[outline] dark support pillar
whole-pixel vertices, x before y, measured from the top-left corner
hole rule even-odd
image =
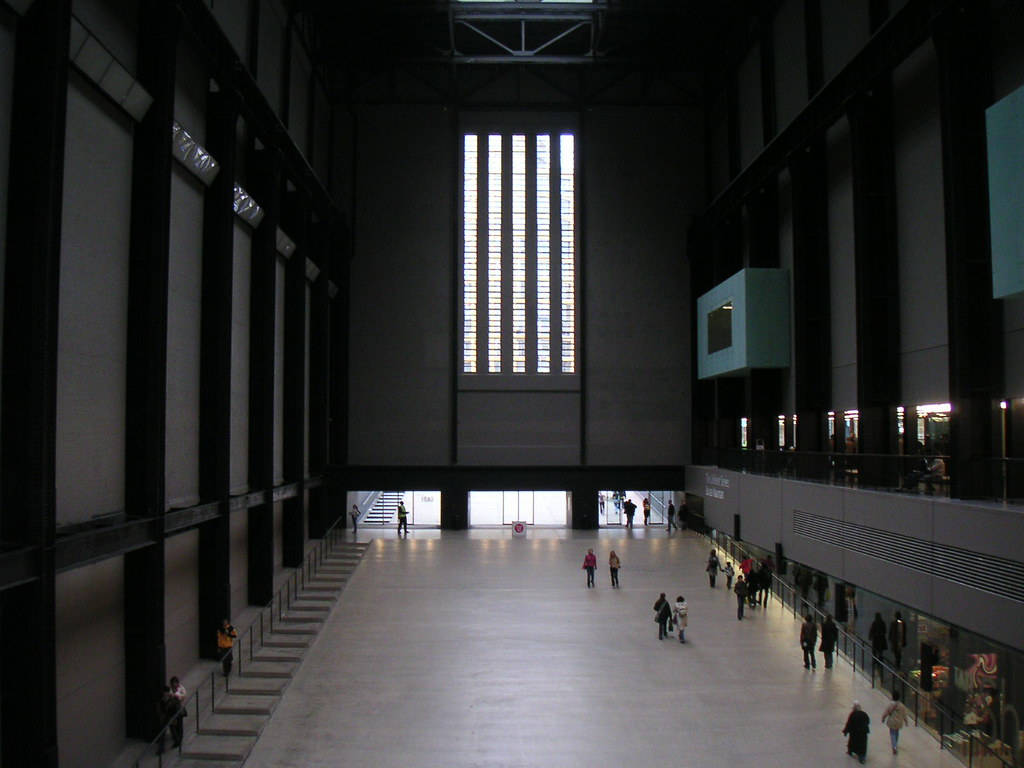
[[[235,96],[221,92],[209,92],[207,102],[206,146],[220,164],[218,176],[206,191],[204,201],[201,330],[199,445],[200,460],[199,477],[200,498],[205,502],[219,501],[221,515],[199,527],[199,647],[202,658],[217,658],[215,627],[220,626],[221,619],[232,615],[230,600],[230,525],[228,501],[230,490],[230,440],[234,214],[233,210],[238,104]]]
[[[330,359],[329,334],[329,310],[328,275],[326,269],[330,224],[320,223],[311,230],[310,242],[314,257],[320,268],[320,273],[311,286],[310,308],[309,373],[309,475],[314,476],[324,474],[328,461],[328,402]],[[309,538],[320,538],[333,521],[329,518],[328,491],[324,484],[309,490]],[[344,506],[335,507],[336,512],[347,517]]]
[[[58,310],[67,84],[67,55],[71,13],[69,0],[37,0],[17,25],[11,117],[11,148],[7,193],[6,271],[4,289],[2,420],[2,513],[0,523],[3,540],[38,547],[37,578],[29,583],[3,592],[0,601],[0,764],[57,767],[55,616],[55,465]]]
[[[872,90],[853,100],[847,108],[851,134],[855,247],[857,355],[857,381],[859,420],[859,451],[866,454],[897,454],[896,406],[900,403],[900,338],[899,283],[891,80],[886,78],[876,82]],[[879,457],[865,456],[861,463],[861,484],[878,487],[897,487],[899,478],[892,465]]]
[[[174,91],[179,19],[173,3],[168,0],[145,0],[140,3],[138,77],[154,101],[136,130],[134,140],[129,273],[125,471],[125,500],[128,516],[162,518],[165,502],[165,457],[168,263],[170,230],[171,157],[169,146],[174,110]],[[125,695],[127,734],[132,737],[152,738],[160,724],[153,703],[158,701],[165,674],[164,615],[165,578],[163,533],[158,531],[155,543],[124,556]]]
[[[792,281],[794,316],[793,336],[795,373],[795,405],[798,418],[796,448],[800,451],[826,451],[825,418],[831,396],[830,304],[827,287],[829,283],[827,193],[824,144],[820,139],[791,158],[793,237],[793,272]]]
[[[598,503],[598,490],[592,483],[584,482],[576,482],[571,489],[571,528],[582,530],[596,530],[599,526]]]
[[[775,43],[771,15],[763,11],[759,17],[760,69],[760,80],[762,103],[762,133],[763,142],[766,146],[775,136],[777,132],[777,105],[775,85]]]
[[[777,369],[752,370],[745,378],[744,414],[750,418],[748,432],[749,448],[756,448],[759,443],[767,450],[778,450],[777,416],[783,412],[784,370]],[[779,268],[778,221],[778,187],[775,182],[762,188],[747,202],[748,216],[748,242],[746,266],[756,268]]]
[[[297,244],[296,250],[286,262],[285,277],[283,395],[283,475],[286,483],[302,482],[305,471],[305,351],[306,281],[305,259],[308,253],[308,201],[299,193],[292,193],[287,199],[283,218],[288,234]],[[305,534],[305,495],[301,490],[298,495],[283,501],[282,542],[284,567],[295,567],[302,562]]]
[[[457,485],[449,485],[443,488],[441,494],[441,529],[446,530],[463,530],[468,528],[468,487],[459,484]]]
[[[697,350],[699,346],[697,335],[698,322],[697,311],[697,299],[714,286],[714,273],[709,234],[705,226],[701,222],[690,227],[687,245],[687,261],[690,271],[690,300],[691,354],[690,359],[693,372],[698,370]],[[697,380],[694,385],[692,410],[693,416],[693,432],[691,438],[691,460],[695,463],[714,463],[715,431],[715,386],[712,380]]]
[[[731,71],[727,76],[725,87],[726,91],[727,125],[727,145],[729,176],[730,180],[736,177],[741,169],[741,158],[739,116],[739,99],[737,77],[735,71]]]
[[[330,272],[333,289],[329,289],[334,295],[330,297],[330,383],[329,404],[330,414],[329,437],[329,462],[336,465],[348,464],[348,379],[350,288],[350,264],[347,244],[351,241],[350,233],[338,231],[330,259]]]
[[[824,71],[821,0],[805,0],[804,14],[805,28],[805,47],[807,74],[808,98],[812,97],[824,86]]]
[[[996,492],[997,473],[993,463],[983,458],[998,455],[998,403],[1003,383],[1002,306],[992,298],[988,208],[985,109],[991,99],[990,21],[986,3],[959,2],[942,15],[934,26],[934,39],[939,61],[945,216],[949,341],[950,400],[954,411],[951,423],[951,495],[958,498],[987,498]]]
[[[274,464],[274,397],[276,270],[276,232],[279,220],[281,173],[281,159],[274,151],[265,150],[252,153],[249,171],[252,193],[265,211],[264,218],[254,234],[252,245],[250,333],[249,460],[249,489],[267,492],[264,503],[250,508],[248,524],[248,584],[250,604],[263,605],[272,598],[274,563],[273,540],[273,508],[270,490],[273,484]]]

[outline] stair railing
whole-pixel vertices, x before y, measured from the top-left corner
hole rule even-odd
[[[236,638],[233,648],[220,655],[217,660],[222,665],[227,655],[232,653],[237,665],[237,677],[243,677],[246,663],[251,665],[267,639],[274,632],[275,610],[278,624],[293,604],[293,596],[298,596],[307,583],[315,578],[327,558],[346,540],[342,526],[343,518],[339,516],[323,535],[310,549],[270,600],[240,635]],[[184,712],[183,728],[188,725],[190,734],[199,735],[203,733],[203,721],[209,721],[211,715],[217,714],[218,677],[222,670],[215,669],[182,704],[180,711]],[[177,715],[170,718],[144,748],[132,764],[134,768],[162,768],[165,756],[170,752],[164,750],[165,743],[172,739],[171,728]],[[224,678],[223,695],[230,693],[230,675]],[[171,748],[180,756],[183,746],[179,745]],[[246,661],[246,647],[249,655]]]

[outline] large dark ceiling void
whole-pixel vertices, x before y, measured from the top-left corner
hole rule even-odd
[[[593,2],[538,2],[534,0],[508,0],[504,2],[462,2],[458,0],[293,0],[292,7],[299,20],[315,61],[334,84],[350,89],[352,83],[398,68],[446,66],[455,77],[459,69],[486,67],[568,67],[654,73],[659,76],[698,82],[723,70],[748,46],[757,28],[758,15],[768,13],[775,4],[769,0],[597,0]]]

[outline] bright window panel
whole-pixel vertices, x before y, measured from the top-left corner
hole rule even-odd
[[[564,133],[560,138],[560,185],[561,237],[561,329],[562,373],[575,373],[575,218],[574,135]]]
[[[463,372],[468,373],[477,373],[478,330],[477,326],[478,256],[478,136],[470,134],[464,137],[464,176],[463,183],[464,197],[463,228]]]
[[[502,301],[501,293],[502,247],[502,135],[489,135],[488,140],[488,373],[501,373],[501,323]]]
[[[512,163],[512,301],[512,361],[514,373],[526,373],[526,346],[527,338],[526,305],[527,301],[526,290],[527,255],[526,250],[526,137],[522,135],[513,135],[511,139]]]
[[[536,190],[537,208],[536,212],[537,286],[537,373],[550,373],[551,363],[551,331],[550,220],[551,200],[550,189],[551,141],[549,135],[538,135],[536,141],[536,151],[537,157]]]

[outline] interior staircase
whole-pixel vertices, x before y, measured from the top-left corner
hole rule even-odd
[[[396,522],[398,504],[404,498],[404,493],[400,491],[382,491],[371,509],[365,513],[360,523],[370,525],[385,525]]]
[[[199,690],[198,712],[190,711],[185,723],[185,737],[180,755],[172,750],[160,756],[151,755],[137,764],[138,768],[239,768],[245,761],[301,664],[306,651],[322,627],[352,573],[358,565],[369,543],[343,541],[334,545],[330,552],[317,559],[315,568],[303,568],[303,578],[296,580],[294,589],[286,586],[278,596],[276,614],[271,610],[272,621],[266,622],[262,613],[263,627],[241,635],[235,647],[234,669],[227,680],[219,672],[210,679],[210,689],[205,695]]]

